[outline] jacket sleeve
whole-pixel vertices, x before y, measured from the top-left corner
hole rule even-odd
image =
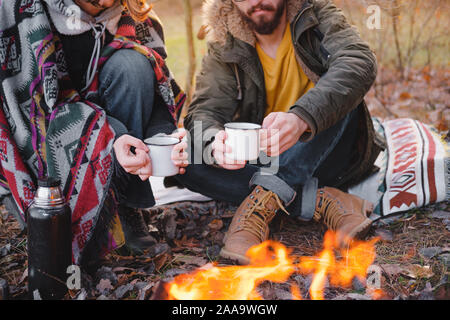
[[[321,44],[328,51],[329,56],[325,66],[328,70],[319,80],[313,88],[300,98],[290,110],[308,123],[311,132],[303,135],[300,140],[305,141],[312,139],[315,135],[332,126],[360,104],[376,78],[377,69],[375,56],[367,44],[360,37],[356,29],[348,24],[342,12],[330,0],[314,0],[314,7],[315,14],[319,21],[318,29],[324,35]]]
[[[218,50],[213,49],[212,45],[208,43],[208,54],[202,59],[202,67],[196,78],[196,87],[193,99],[188,108],[187,114],[184,120],[184,126],[189,132],[196,152],[204,152],[205,147],[212,141],[217,131],[222,130],[226,122],[231,122],[238,106],[236,78],[230,65],[221,61],[220,56],[217,55]]]

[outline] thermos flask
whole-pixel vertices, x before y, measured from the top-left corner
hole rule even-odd
[[[68,276],[67,271],[68,266],[72,264],[72,243],[71,220],[71,210],[69,206],[65,201],[60,186],[60,181],[49,177],[50,178],[39,179],[34,201],[27,211],[28,249],[28,289],[31,299],[36,296],[36,289],[42,299],[47,300],[62,299],[67,291],[66,281]]]

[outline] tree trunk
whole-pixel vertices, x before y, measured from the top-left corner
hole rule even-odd
[[[398,2],[398,0],[394,0],[393,3],[392,16],[393,30],[396,48],[397,51],[398,69],[400,71],[402,80],[403,80],[404,74],[404,70],[403,59],[402,55],[401,48],[398,37],[398,31],[397,27],[400,8],[400,6]]]
[[[188,69],[185,88],[186,96],[186,101],[182,110],[180,118],[180,123],[184,118],[187,111],[187,107],[191,101],[193,92],[194,84],[194,80],[196,65],[195,49],[193,32],[192,19],[192,10],[190,0],[183,0],[184,9],[185,15],[185,23],[187,39],[188,51],[188,56],[189,60]]]

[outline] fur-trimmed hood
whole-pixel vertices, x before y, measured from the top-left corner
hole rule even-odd
[[[254,46],[256,41],[255,36],[246,22],[241,17],[236,6],[233,4],[232,0],[205,0],[203,7],[203,22],[207,27],[208,36],[207,37],[208,41],[218,42],[221,44],[225,44],[228,32],[234,37]],[[289,22],[292,22],[306,0],[287,0],[287,17]]]

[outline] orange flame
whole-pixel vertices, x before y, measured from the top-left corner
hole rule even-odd
[[[247,255],[250,259],[250,264],[245,266],[231,266],[219,267],[215,265],[207,270],[197,270],[190,274],[178,275],[168,286],[169,299],[198,300],[206,299],[211,300],[258,300],[262,298],[255,289],[264,281],[270,281],[278,283],[286,282],[293,273],[313,274],[313,279],[310,288],[310,297],[314,300],[324,299],[323,291],[327,278],[332,286],[350,287],[354,276],[364,282],[368,268],[375,259],[375,244],[378,238],[367,241],[353,241],[351,246],[347,249],[338,249],[335,233],[328,231],[324,237],[324,249],[315,257],[302,257],[290,256],[290,250],[280,243],[273,241],[266,241],[249,249]],[[292,299],[302,299],[299,288],[293,285],[291,289]],[[336,258],[335,251],[339,251],[340,259]]]

